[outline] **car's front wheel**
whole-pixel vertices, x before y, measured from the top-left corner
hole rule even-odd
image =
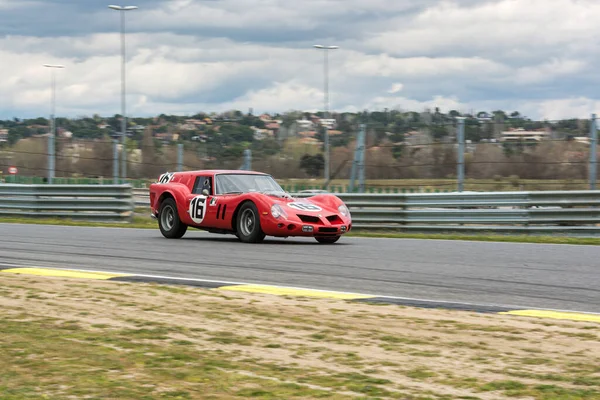
[[[164,237],[171,239],[175,238],[176,239],[180,238],[187,232],[187,226],[180,219],[177,210],[177,206],[175,200],[171,198],[167,198],[161,203],[158,221],[160,230]]]
[[[336,242],[340,239],[340,236],[334,236],[332,237],[315,237],[315,238],[319,243],[326,244],[332,244]]]
[[[266,236],[261,227],[258,209],[254,203],[250,202],[243,204],[239,211],[237,221],[237,230],[236,235],[242,242],[251,243],[257,243],[262,241]]]

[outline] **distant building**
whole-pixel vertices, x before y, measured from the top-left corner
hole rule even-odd
[[[303,131],[313,129],[314,127],[314,125],[312,121],[305,118],[303,118],[303,119],[295,121],[299,130],[299,131]]]
[[[552,133],[545,129],[528,131],[523,128],[517,128],[506,131],[502,131],[500,139],[501,142],[517,142],[521,141],[528,142],[537,142],[549,139]]]
[[[8,140],[8,129],[0,129],[0,143],[6,143]]]
[[[336,120],[334,119],[320,119],[319,121],[321,125],[326,126],[329,130],[336,128]]]

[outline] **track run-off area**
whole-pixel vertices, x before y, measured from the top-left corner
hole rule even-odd
[[[593,246],[506,243],[444,240],[394,239],[344,237],[334,245],[320,245],[313,239],[296,238],[280,239],[267,237],[262,244],[243,244],[233,236],[216,235],[190,229],[182,239],[173,240],[165,239],[158,230],[18,224],[2,224],[0,230],[0,268],[23,267],[40,267],[115,272],[128,274],[262,285],[272,285],[395,297],[400,299],[399,304],[433,306],[447,304],[451,308],[461,309],[461,305],[477,305],[481,308],[543,309],[595,313],[600,313],[600,248]]]

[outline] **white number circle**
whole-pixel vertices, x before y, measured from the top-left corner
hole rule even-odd
[[[313,204],[307,203],[297,202],[293,202],[295,203],[289,203],[288,206],[297,210],[304,211],[313,212],[317,212],[322,210],[321,208]]]
[[[197,196],[191,200],[189,208],[189,214],[191,218],[194,223],[198,224],[202,223],[206,213],[206,202],[207,198],[204,196]]]

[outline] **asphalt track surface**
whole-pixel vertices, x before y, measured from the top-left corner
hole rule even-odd
[[[439,240],[343,238],[335,245],[320,245],[313,239],[290,238],[286,239],[267,238],[263,244],[243,244],[233,236],[211,234],[189,229],[184,238],[176,240],[164,239],[158,230],[53,226],[18,224],[0,224],[0,263],[24,266],[70,268],[234,282],[290,286],[452,302],[530,308],[539,308],[600,313],[600,248],[595,246],[550,245]]]

